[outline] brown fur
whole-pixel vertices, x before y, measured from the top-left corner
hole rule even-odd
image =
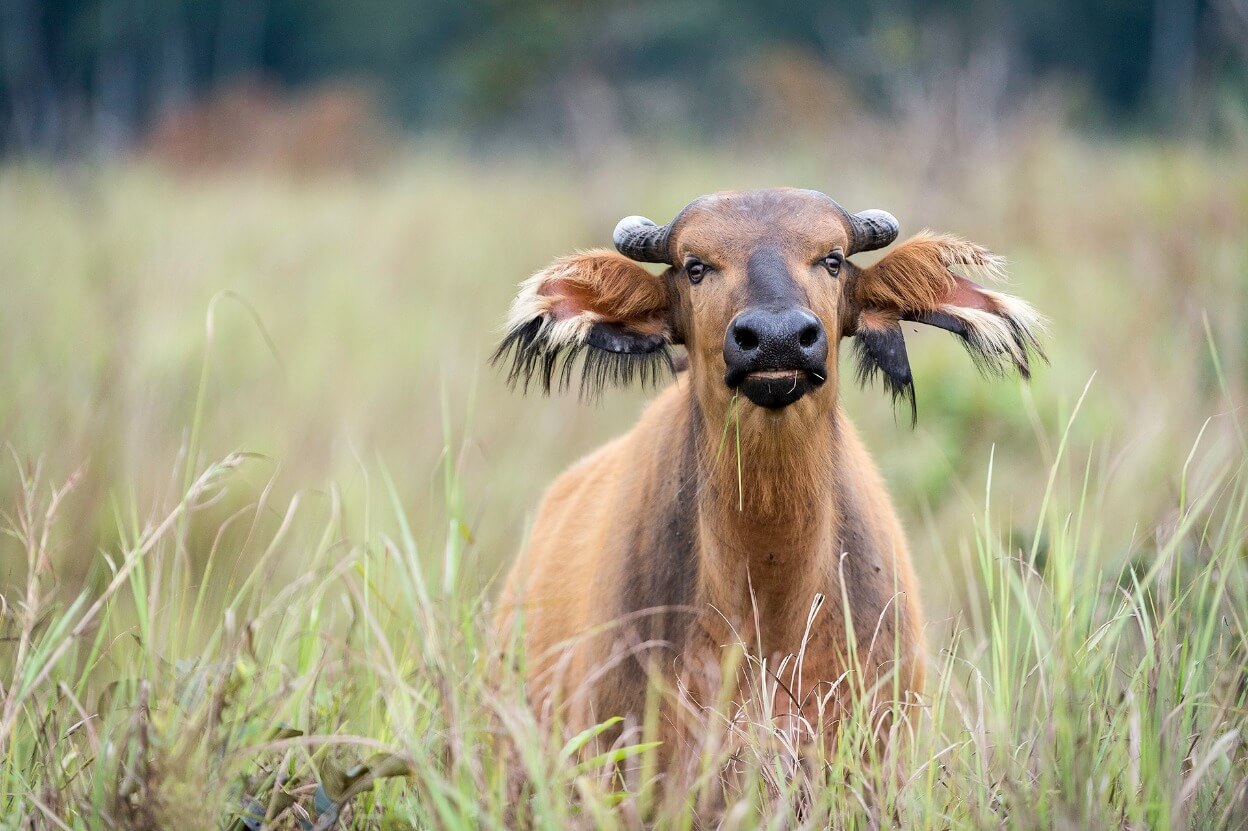
[[[670,301],[666,288],[661,279],[618,253],[602,250],[594,250],[559,259],[543,272],[552,275],[539,287],[539,294],[562,299],[554,315],[561,318],[589,312],[603,318],[623,323],[638,330],[657,333],[662,330]]]
[[[892,673],[903,696],[922,690],[925,653],[922,610],[905,537],[879,473],[837,400],[838,341],[862,320],[872,326],[893,323],[906,311],[948,309],[961,287],[950,265],[995,266],[987,250],[953,238],[920,234],[865,271],[846,263],[836,278],[822,264],[829,251],[847,249],[850,238],[845,216],[807,191],[777,190],[708,196],[688,208],[672,231],[671,248],[676,265],[659,278],[614,254],[592,253],[557,261],[546,273],[558,276],[546,289],[611,322],[651,321],[660,313],[671,340],[687,346],[689,368],[648,407],[633,430],[579,461],[552,485],[541,502],[529,544],[506,579],[498,623],[505,628],[523,616],[531,690],[548,707],[561,701],[574,728],[617,715],[641,716],[648,672],[686,687],[694,702],[712,700],[720,683],[730,684],[738,701],[747,697],[744,675],[722,680],[718,670],[725,655],[740,643],[773,668],[786,656],[803,653],[801,689],[777,692],[776,709],[826,724],[844,715],[855,694]],[[765,410],[737,397],[724,383],[723,336],[732,318],[753,301],[747,265],[759,250],[783,265],[789,290],[822,320],[829,339],[828,381],[781,411]],[[691,256],[709,267],[701,283],[692,286],[683,269]],[[821,595],[823,604],[805,641],[811,607]],[[680,705],[664,710],[669,724],[681,722]]]
[[[883,260],[862,272],[855,288],[855,301],[862,309],[887,309],[909,311],[936,311],[947,303],[954,302],[960,291],[962,304],[978,306],[979,300],[971,288],[975,284],[954,274],[949,268],[956,266],[967,266],[992,275],[1000,268],[1000,260],[982,247],[950,235],[940,235],[925,231],[909,239]]]

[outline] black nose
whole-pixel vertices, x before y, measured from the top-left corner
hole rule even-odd
[[[766,307],[749,309],[738,315],[729,326],[725,337],[724,354],[730,376],[737,374],[743,376],[751,372],[775,370],[801,370],[822,375],[828,352],[827,336],[820,319],[808,309],[797,307],[775,309]]]

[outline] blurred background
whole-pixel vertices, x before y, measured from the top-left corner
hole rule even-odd
[[[880,390],[845,389],[848,408],[880,462],[908,526],[938,627],[970,590],[961,565],[988,490],[1024,546],[1049,486],[1095,515],[1098,556],[1146,561],[1168,528],[1189,480],[1243,459],[1239,427],[1248,379],[1248,4],[1242,0],[1025,0],[1015,3],[885,0],[820,3],[684,0],[655,3],[331,0],[5,0],[0,6],[0,431],[15,460],[0,466],[0,507],[18,499],[21,469],[40,464],[51,482],[82,471],[57,542],[59,579],[70,588],[107,577],[101,555],[176,500],[185,471],[239,449],[259,454],[221,503],[196,515],[188,563],[233,542],[224,519],[271,488],[274,505],[301,493],[310,511],[340,510],[362,537],[388,526],[386,476],[435,564],[448,532],[465,546],[466,582],[484,587],[516,552],[542,490],[565,465],[635,422],[645,391],[610,392],[597,404],[512,394],[488,362],[516,282],[563,252],[607,244],[618,217],[639,212],[662,222],[696,195],[726,188],[790,185],[822,189],[851,209],[884,208],[901,218],[903,236],[926,227],[962,234],[1008,257],[1015,292],[1050,317],[1049,359],[1032,384],[979,378],[954,339],[937,331],[908,332],[920,414],[913,431]],[[21,585],[25,558],[0,548],[0,585]],[[1085,388],[1065,449],[1071,467],[1050,484],[1049,467]],[[280,568],[297,573],[301,551],[292,544]]]
[[[11,0],[0,11],[3,80],[0,102],[4,146],[10,150],[69,156],[130,149],[143,143],[179,162],[272,150],[224,134],[263,114],[293,130],[347,130],[378,108],[398,127],[449,132],[479,148],[528,141],[571,141],[584,153],[609,139],[725,139],[733,131],[805,126],[821,116],[834,123],[850,102],[881,116],[910,117],[937,93],[954,99],[962,127],[1018,109],[1020,101],[1044,88],[1061,90],[1063,112],[1096,129],[1148,128],[1186,133],[1218,130],[1241,109],[1247,77],[1248,7],[1240,0],[1026,0],[1010,4],[948,0],[849,0],[841,3],[681,0],[667,2],[370,0],[347,4],[323,0]],[[777,106],[805,116],[804,126],[759,117]],[[252,124],[257,137],[279,124]],[[316,155],[316,149],[291,147],[289,153]]]

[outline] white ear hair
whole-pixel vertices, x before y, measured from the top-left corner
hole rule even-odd
[[[517,294],[510,307],[505,327],[507,333],[514,332],[536,320],[541,320],[541,336],[554,347],[559,348],[584,343],[593,324],[602,319],[596,313],[586,310],[561,320],[554,316],[554,307],[563,299],[557,296],[542,294],[541,289],[544,284],[575,276],[575,267],[569,263],[558,261],[551,266],[537,272],[521,283]]]
[[[1003,371],[1002,362],[1007,361],[1025,377],[1030,375],[1030,353],[1034,351],[1043,359],[1044,355],[1038,338],[1046,330],[1047,322],[1030,304],[1012,296],[980,288],[979,292],[994,309],[993,311],[948,304],[941,306],[940,311],[962,324],[961,335],[974,360],[983,370]]]

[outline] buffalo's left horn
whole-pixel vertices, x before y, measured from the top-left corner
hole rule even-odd
[[[671,264],[671,258],[668,248],[668,226],[659,226],[649,219],[639,216],[630,216],[620,220],[613,233],[613,241],[618,251],[633,260],[643,262]]]
[[[850,253],[854,253],[879,249],[891,244],[898,236],[900,228],[898,220],[887,211],[872,209],[849,215],[853,236]]]

